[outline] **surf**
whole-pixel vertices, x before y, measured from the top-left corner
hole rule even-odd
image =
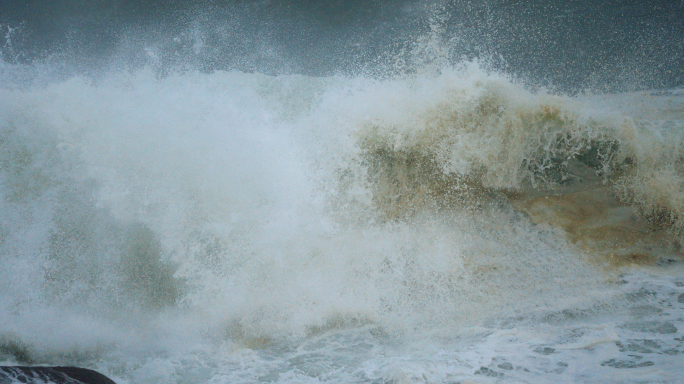
[[[121,382],[233,382],[318,380],[434,382],[489,377],[517,380],[587,379],[567,366],[592,363],[596,380],[610,378],[615,369],[658,367],[673,378],[677,371],[681,255],[682,99],[680,90],[571,95],[531,85],[480,60],[448,61],[436,38],[419,41],[427,57],[415,68],[400,67],[379,76],[361,73],[313,76],[228,70],[162,69],[154,64],[131,70],[115,68],[96,75],[54,76],[45,66],[2,63],[0,95],[0,241],[2,296],[0,300],[0,353],[5,364],[85,365]],[[639,360],[628,355],[648,349]]]

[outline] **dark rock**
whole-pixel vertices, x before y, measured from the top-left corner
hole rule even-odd
[[[62,384],[116,384],[114,381],[95,371],[88,369],[73,367],[39,367],[17,366],[0,366],[0,383],[4,383],[17,382],[29,384],[47,383]]]

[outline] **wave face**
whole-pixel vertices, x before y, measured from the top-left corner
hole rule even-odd
[[[684,237],[684,89],[675,87],[637,92],[560,94],[519,79],[485,59],[454,58],[444,39],[454,26],[445,5],[411,46],[371,70],[314,76],[259,69],[250,71],[167,64],[170,56],[148,47],[145,66],[120,62],[72,70],[67,59],[53,58],[28,62],[0,57],[0,363],[4,365],[76,365],[94,369],[121,383],[351,382],[392,383],[438,383],[483,380],[506,382],[676,382],[682,377],[684,278],[681,248]],[[3,52],[16,52],[8,39]]]

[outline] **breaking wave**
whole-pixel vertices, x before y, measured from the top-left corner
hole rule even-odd
[[[250,348],[345,327],[374,327],[391,334],[406,334],[556,308],[604,312],[613,292],[604,265],[657,262],[677,256],[684,223],[682,196],[682,93],[560,96],[543,90],[531,91],[502,74],[483,69],[477,62],[465,62],[433,73],[421,73],[380,80],[364,77],[270,76],[237,72],[185,72],[159,77],[149,70],[114,74],[98,79],[78,77],[42,85],[0,89],[0,161],[2,282],[0,352],[26,362],[60,361],[60,355],[83,358],[148,349],[184,350],[208,343],[230,343]],[[642,113],[659,109],[654,117]]]

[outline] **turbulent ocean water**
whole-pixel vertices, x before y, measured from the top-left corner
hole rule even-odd
[[[682,383],[684,370],[684,3],[670,2],[330,2],[140,3],[96,1],[3,3],[0,73],[0,365],[70,365],[97,370],[120,383]]]

